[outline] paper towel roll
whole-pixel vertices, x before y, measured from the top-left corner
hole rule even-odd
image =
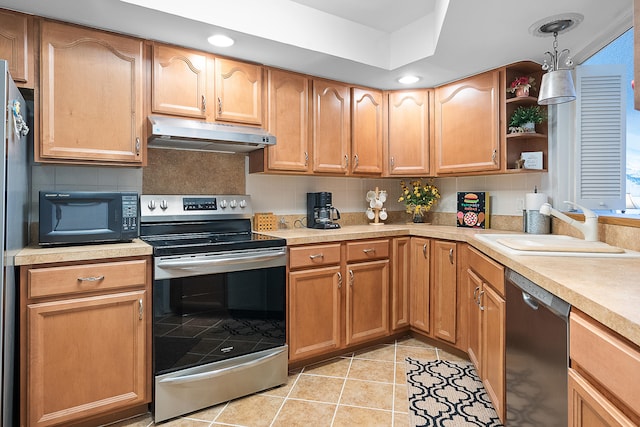
[[[541,205],[548,201],[547,195],[543,193],[527,193],[525,196],[525,207],[524,205],[525,210],[540,210]]]

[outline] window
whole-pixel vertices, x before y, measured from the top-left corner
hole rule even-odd
[[[626,100],[626,182],[627,204],[627,213],[640,214],[640,111],[634,110],[634,96],[631,84],[633,78],[634,62],[633,54],[634,50],[633,27],[582,63],[586,65],[611,64],[622,64],[625,68],[624,84]]]

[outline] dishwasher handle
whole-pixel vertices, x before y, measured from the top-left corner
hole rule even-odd
[[[539,308],[539,304],[532,296],[527,293],[523,291],[522,292],[522,298],[525,303],[534,310],[538,310]]]

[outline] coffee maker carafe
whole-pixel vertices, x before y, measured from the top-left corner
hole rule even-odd
[[[307,228],[326,229],[331,229],[340,228],[340,224],[333,222],[340,219],[340,213],[336,208],[332,206],[332,193],[328,192],[317,192],[313,193],[307,193]]]

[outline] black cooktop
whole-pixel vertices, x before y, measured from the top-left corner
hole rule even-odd
[[[141,224],[140,233],[140,239],[153,246],[154,256],[198,254],[286,246],[286,240],[251,232],[249,219],[239,219],[237,220],[176,222]]]

